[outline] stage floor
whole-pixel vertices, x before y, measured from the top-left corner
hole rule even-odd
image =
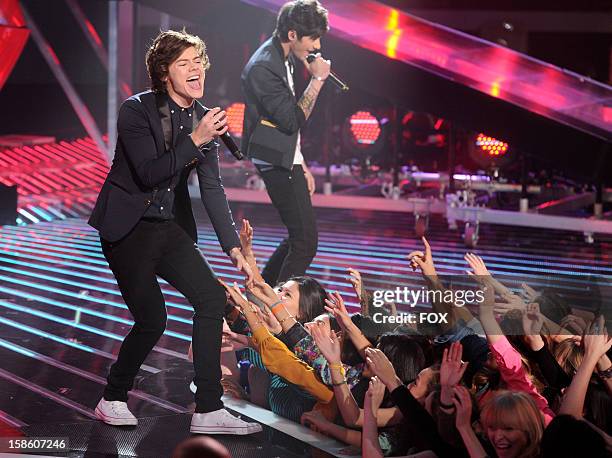
[[[129,406],[142,421],[137,429],[112,428],[94,420],[93,410],[100,397],[105,376],[123,338],[131,326],[131,319],[100,249],[97,233],[82,218],[20,226],[0,226],[0,401],[0,436],[70,436],[71,453],[57,456],[86,457],[134,456],[164,457],[188,435],[189,413],[193,408],[193,398],[188,388],[193,372],[186,356],[191,334],[191,307],[175,290],[162,283],[168,309],[168,328],[142,367]],[[421,285],[420,278],[409,269],[404,255],[422,245],[414,233],[414,216],[409,214],[351,210],[317,209],[320,236],[319,251],[308,273],[322,281],[327,288],[341,292],[350,306],[358,305],[347,280],[346,267],[360,269],[368,289]],[[578,274],[577,289],[586,285],[594,275],[612,279],[612,238],[601,238],[588,246],[580,235],[562,231],[543,231],[481,224],[480,242],[475,252],[483,256],[493,274],[501,275],[515,288],[523,281],[536,284],[541,275]],[[247,438],[219,437],[237,457],[311,456],[314,447],[325,456],[346,456],[337,443],[245,403],[229,402],[231,409],[267,425],[263,433]],[[255,231],[255,250],[259,260],[264,263],[285,233],[275,210],[267,204],[231,204],[236,222],[249,217]],[[449,231],[442,216],[432,216],[428,235],[440,273],[463,273],[465,248],[459,231]],[[226,281],[240,278],[220,248],[207,218],[196,202],[199,224],[200,247],[219,276]]]

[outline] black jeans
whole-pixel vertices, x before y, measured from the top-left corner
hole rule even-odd
[[[295,165],[291,171],[276,166],[270,170],[260,171],[260,174],[266,185],[267,191],[271,199],[288,231],[288,237],[283,240],[269,259],[262,273],[263,278],[271,285],[285,281],[292,276],[304,275],[317,251],[318,236],[315,216],[302,165]]]
[[[164,299],[157,278],[161,277],[186,297],[194,308],[192,344],[194,358],[195,382],[198,387],[196,397],[196,412],[208,412],[223,408],[222,397],[220,357],[223,312],[226,302],[225,290],[217,280],[215,274],[194,242],[180,226],[173,221],[161,221],[153,222],[141,220],[130,234],[118,242],[112,243],[102,239],[102,250],[116,279],[123,298],[134,319],[135,323],[122,343],[116,362],[111,366],[104,394],[106,400],[127,401],[127,393],[132,387],[139,368],[165,330],[167,317]]]

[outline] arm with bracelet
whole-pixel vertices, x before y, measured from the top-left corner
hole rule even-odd
[[[254,346],[261,356],[264,365],[269,371],[282,377],[289,382],[305,390],[318,400],[324,403],[329,403],[333,398],[333,391],[319,380],[315,371],[309,366],[298,358],[279,340],[270,333],[257,313],[257,307],[246,300],[235,283],[232,287],[220,281],[229,293],[234,301],[242,310],[253,334],[251,340]]]
[[[341,349],[339,339],[329,327],[323,323],[309,329],[311,334],[321,352],[327,360],[330,370],[333,389],[337,404],[345,424],[349,426],[362,426],[364,419],[364,410],[360,409],[349,388],[346,382],[346,372],[341,360]],[[379,409],[377,421],[378,426],[385,426],[400,423],[402,416],[398,408]]]
[[[272,287],[263,281],[254,280],[254,287],[248,290],[256,297],[262,301],[274,316],[281,326],[284,333],[286,333],[297,323],[297,319],[288,312],[282,301],[278,296]]]

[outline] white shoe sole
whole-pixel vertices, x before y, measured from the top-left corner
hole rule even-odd
[[[238,427],[206,426],[197,426],[191,425],[190,432],[196,434],[214,434],[237,435],[245,435],[257,433],[262,431],[262,425],[256,424],[246,427]]]
[[[96,407],[94,413],[97,418],[107,424],[115,426],[135,426],[138,424],[138,420],[136,418],[132,419],[119,418],[106,416]]]

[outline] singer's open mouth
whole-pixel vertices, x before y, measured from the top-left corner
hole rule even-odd
[[[198,90],[201,88],[200,77],[196,75],[195,76],[189,77],[186,82],[189,87],[194,90]]]

